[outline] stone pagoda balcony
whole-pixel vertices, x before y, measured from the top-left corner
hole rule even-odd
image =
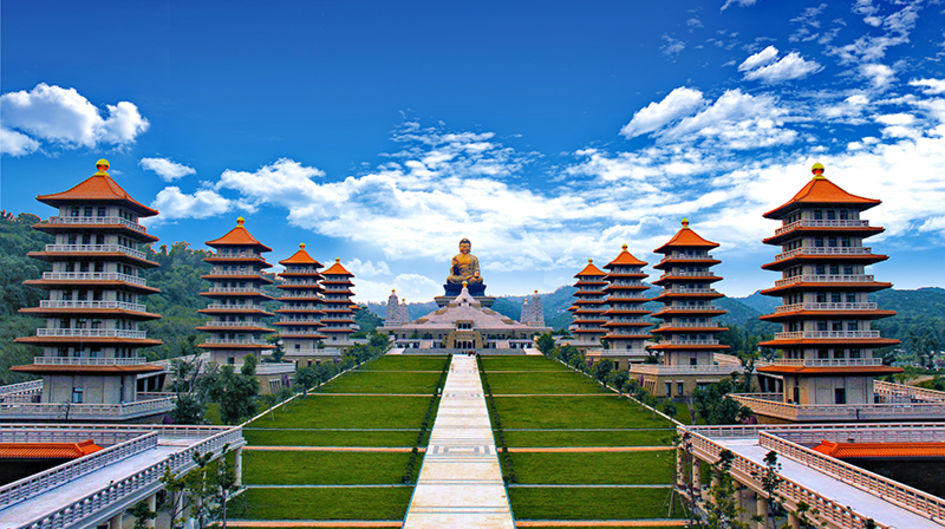
[[[40,379],[7,385],[0,386],[0,402],[10,402],[14,401],[27,402],[31,402],[34,397],[38,399],[41,394],[43,387],[43,380]]]
[[[675,335],[670,340],[663,340],[658,343],[658,345],[720,345],[717,339],[682,339],[679,335]]]
[[[204,342],[209,344],[230,345],[249,345],[270,346],[269,342],[262,340],[257,340],[242,338],[207,338]]]
[[[164,396],[157,398],[150,398],[129,402],[110,404],[76,403],[41,403],[18,401],[6,401],[0,402],[0,419],[9,420],[14,420],[95,421],[122,421],[142,417],[146,417],[169,412],[175,407],[176,396]]]
[[[775,308],[775,313],[784,313],[795,312],[803,310],[812,311],[873,311],[878,309],[877,303],[871,302],[806,302],[779,306]]]
[[[859,274],[855,275],[800,275],[775,281],[775,286],[780,287],[800,283],[850,283],[873,282],[875,276],[866,274]]]
[[[39,303],[41,308],[58,309],[113,309],[143,312],[147,309],[144,304],[119,301],[98,301],[76,300],[43,300]]]
[[[249,304],[242,304],[238,305],[228,304],[210,303],[204,308],[210,310],[257,310],[266,311],[266,308],[261,305]]]
[[[673,305],[665,306],[657,312],[666,311],[689,313],[700,313],[710,311],[723,311],[724,309],[717,305],[707,304],[708,305],[696,306],[675,306]]]
[[[798,228],[853,228],[868,227],[869,224],[867,220],[825,220],[803,219],[785,225],[775,230],[775,235],[778,236]]]
[[[146,339],[146,331],[141,330],[119,329],[88,329],[66,328],[38,328],[36,331],[36,336],[45,337],[72,337],[81,338],[85,337],[94,338],[115,338]]]
[[[729,394],[735,401],[750,408],[756,414],[783,420],[799,422],[873,421],[938,420],[945,419],[945,393],[937,392],[942,394],[941,400],[916,400],[909,402],[902,402],[902,398],[892,399],[885,398],[882,389],[875,394],[880,403],[838,404],[794,404],[784,402],[782,393],[745,393]],[[875,381],[881,388],[883,383]]]
[[[44,272],[42,276],[43,280],[86,281],[121,281],[141,285],[145,285],[146,281],[143,277],[113,272]]]
[[[811,339],[871,339],[880,338],[880,331],[870,330],[844,331],[830,331],[808,330],[803,331],[781,332],[775,334],[774,340]]]
[[[883,362],[881,358],[846,358],[842,359],[838,358],[820,359],[798,359],[776,358],[769,361],[757,361],[758,367],[771,365],[780,366],[830,367],[863,367],[882,366]]]
[[[224,293],[245,294],[252,295],[261,294],[266,295],[259,288],[253,287],[220,287],[214,286],[209,289],[208,292],[213,293]]]
[[[775,261],[779,261],[787,259],[797,255],[871,255],[871,247],[802,247],[784,252],[775,256]]]
[[[112,253],[116,252],[124,254],[137,259],[146,260],[146,254],[139,250],[127,246],[116,244],[48,244],[44,247],[46,252],[55,253],[60,252],[73,253]]]
[[[146,233],[145,227],[133,221],[121,217],[115,216],[53,216],[42,222],[47,224],[64,225],[70,225],[74,224],[85,225],[91,224],[106,225],[122,225],[140,233]]]
[[[35,356],[32,362],[37,365],[76,365],[87,366],[142,365],[147,363],[147,359],[143,357],[77,357],[67,356],[63,357],[55,356]]]
[[[203,327],[220,327],[225,328],[238,327],[257,328],[264,327],[264,322],[258,321],[208,321],[200,325]]]
[[[667,279],[673,277],[689,277],[712,278],[719,278],[712,273],[714,272],[708,271],[687,271],[667,272],[662,274],[658,279],[661,280]]]
[[[683,294],[719,294],[716,290],[709,288],[685,288],[678,285],[663,289],[662,293]]]
[[[639,364],[632,366],[631,373],[635,374],[656,375],[728,375],[734,372],[741,372],[742,368],[740,365],[673,365],[651,364]]]
[[[216,270],[211,271],[209,275],[216,276],[238,276],[257,275],[261,275],[258,269],[250,268],[244,268],[246,269],[234,270]]]
[[[713,321],[707,322],[681,322],[677,323],[671,322],[666,322],[657,327],[656,330],[667,328],[692,328],[713,329],[717,328],[721,329],[717,322]]]

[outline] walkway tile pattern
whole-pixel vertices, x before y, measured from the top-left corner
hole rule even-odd
[[[416,488],[407,513],[403,529],[515,529],[497,454],[485,399],[475,357],[454,354]]]

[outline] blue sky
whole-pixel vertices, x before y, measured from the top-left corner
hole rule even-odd
[[[34,201],[35,195],[63,190],[91,174],[99,156],[111,160],[113,175],[132,195],[163,213],[148,228],[165,243],[187,240],[196,246],[229,230],[241,214],[256,237],[275,249],[270,262],[285,258],[302,242],[324,263],[339,256],[356,274],[361,299],[382,299],[394,286],[412,302],[438,295],[459,238],[471,237],[491,295],[518,294],[567,284],[589,256],[606,263],[625,244],[647,262],[686,216],[703,236],[721,242],[721,291],[742,296],[772,283],[776,275],[758,268],[778,251],[759,242],[776,228],[759,214],[785,201],[807,181],[812,162],[824,163],[828,176],[851,192],[885,200],[868,217],[888,230],[871,245],[893,257],[873,271],[900,288],[944,285],[937,265],[945,256],[945,32],[945,3],[925,1],[825,3],[730,0],[715,2],[473,3],[307,2],[54,2],[7,0],[0,9],[0,171],[0,208],[49,216],[52,210]]]

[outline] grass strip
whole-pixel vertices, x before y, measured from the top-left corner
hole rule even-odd
[[[381,371],[382,370],[397,371],[408,371],[415,370],[440,372],[444,366],[449,364],[449,356],[425,356],[403,355],[385,355],[369,362],[362,366],[361,370]]]
[[[670,429],[660,430],[654,430],[594,431],[519,431],[506,429],[504,433],[506,442],[509,447],[572,447],[595,446],[669,446],[675,431]]]
[[[415,483],[420,471],[421,459],[417,446],[424,446],[428,443],[430,430],[435,419],[437,407],[442,389],[444,387],[449,368],[449,362],[444,363],[424,417],[417,436],[415,445],[412,451],[402,474],[401,479],[402,483]]]
[[[675,466],[675,453],[671,451],[660,452],[554,453],[510,453],[517,472],[517,482],[524,484],[665,484],[671,487]]]
[[[493,430],[494,437],[498,452],[498,456],[503,477],[505,483],[516,483],[516,476],[513,461],[509,454],[500,417],[495,404],[489,379],[487,372],[483,368],[483,360],[480,355],[476,355],[477,363],[480,373],[480,377]]]
[[[484,372],[508,371],[553,370],[563,372],[569,372],[568,368],[555,361],[543,356],[526,356],[488,356],[482,357],[480,370]]]
[[[334,396],[322,394],[297,398],[290,408],[277,410],[252,422],[250,426],[260,428],[283,428],[287,427],[310,428],[418,428],[425,414],[429,397],[406,397],[386,398],[382,397]]]
[[[672,428],[674,424],[632,401],[613,395],[598,397],[570,397],[566,396],[521,398],[519,397],[495,398],[496,408],[503,418],[505,425],[510,428],[556,428],[569,429],[592,428]]]
[[[313,484],[395,484],[400,482],[401,471],[409,457],[409,453],[321,452],[301,452],[281,451],[277,452],[257,451],[245,451],[244,456],[245,469],[244,480],[246,484],[283,484],[290,485]]]
[[[334,489],[299,488],[295,489],[250,489],[233,500],[229,505],[231,518],[274,520],[403,520],[413,490],[412,486],[396,488],[380,488],[346,489],[342,495]]]
[[[615,520],[669,518],[684,518],[684,511],[677,495],[672,493],[672,488],[635,489],[631,488],[516,488],[508,488],[513,514],[517,520]],[[673,510],[670,514],[670,502],[672,498]]]
[[[368,430],[354,431],[324,431],[244,429],[243,434],[249,445],[262,446],[355,446],[378,447],[406,447],[413,446],[416,440],[417,431],[372,431]]]
[[[570,394],[607,393],[608,391],[600,385],[582,376],[570,372],[550,373],[545,372],[535,373],[517,373],[496,371],[490,373],[490,381],[493,391],[497,394]]]
[[[320,387],[318,391],[324,393],[383,393],[406,394],[426,394],[435,388],[440,373],[432,373],[418,372],[404,373],[377,371],[353,371]]]

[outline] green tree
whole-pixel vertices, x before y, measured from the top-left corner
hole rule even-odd
[[[726,449],[719,454],[719,460],[711,466],[712,478],[712,483],[707,492],[705,505],[704,524],[705,529],[749,529],[749,525],[740,521],[739,516],[744,509],[740,507],[736,497],[737,490],[735,481],[731,474],[731,469],[735,455],[730,451]]]
[[[769,451],[764,458],[765,468],[760,472],[753,474],[753,477],[761,482],[761,486],[767,498],[768,506],[767,516],[756,516],[757,521],[763,522],[765,526],[774,529],[778,529],[777,520],[786,514],[782,495],[780,493],[780,487],[784,480],[780,474],[781,466],[779,462],[775,451]]]
[[[607,359],[599,361],[595,363],[592,369],[592,374],[594,378],[600,382],[604,382],[607,378],[610,373],[613,369],[613,362]]]
[[[675,403],[672,400],[668,399],[664,401],[662,408],[663,413],[672,418],[675,417],[678,412],[678,409]]]
[[[543,354],[547,356],[551,355],[555,347],[555,342],[554,338],[551,333],[546,332],[540,335],[536,341],[536,346],[539,351]]]
[[[733,424],[745,420],[751,416],[751,409],[726,396],[734,390],[734,382],[730,379],[726,379],[717,383],[709,385],[704,388],[697,388],[692,395],[694,406],[699,416],[703,418],[707,424]]]
[[[150,510],[146,501],[141,501],[136,503],[133,508],[129,510],[129,514],[134,517],[135,521],[132,529],[146,529],[150,521],[155,519],[158,514],[154,511]]]

